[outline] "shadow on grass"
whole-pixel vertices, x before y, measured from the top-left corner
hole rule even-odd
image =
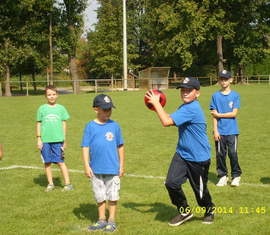
[[[270,177],[263,177],[259,180],[264,184],[270,184]]]
[[[218,180],[217,179],[217,175],[216,174],[209,171],[208,176],[208,180],[214,184],[216,184]]]
[[[75,208],[74,207],[73,212],[78,219],[83,220],[81,219],[86,219],[91,221],[93,222],[97,221],[98,217],[97,205],[96,204],[82,203],[84,204],[79,204],[81,205],[77,208]]]
[[[33,179],[33,181],[34,183],[39,185],[42,186],[46,187],[48,184],[47,178],[46,175],[42,174],[39,175],[39,176]],[[59,177],[54,177],[56,178],[53,178],[54,185],[57,186],[64,186],[61,183],[61,181]]]
[[[149,203],[140,203],[128,202],[130,203],[125,203],[121,204],[126,208],[129,208],[142,213],[156,213],[155,220],[162,221],[162,222],[167,221],[169,221],[172,217],[176,215],[177,211],[176,208],[173,207],[159,202],[153,203],[147,204]]]

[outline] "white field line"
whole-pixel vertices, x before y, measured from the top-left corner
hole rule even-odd
[[[10,165],[12,166],[4,167],[0,168],[0,170],[4,170],[21,169],[31,169],[44,170],[44,168],[35,166],[31,166],[17,165]],[[161,176],[154,176],[131,174],[126,173],[125,176],[130,177],[138,178],[153,179],[165,179],[165,177]],[[249,186],[258,187],[270,187],[270,184],[262,184],[246,183],[242,183],[240,184]],[[83,170],[69,169],[69,172],[80,173],[82,173],[83,175],[84,171]],[[61,171],[58,169],[52,168],[53,171]]]

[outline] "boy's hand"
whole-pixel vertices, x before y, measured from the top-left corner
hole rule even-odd
[[[152,104],[157,103],[159,103],[160,98],[160,94],[157,94],[153,93],[150,89],[146,94],[145,96],[148,98],[148,102]]]
[[[120,166],[119,174],[120,178],[122,176],[124,176],[124,169],[121,167]]]
[[[218,114],[217,110],[211,110],[211,112],[210,112],[213,117],[218,118],[219,118],[219,112]]]
[[[89,167],[85,167],[85,173],[86,177],[91,178],[92,178],[94,174],[93,173],[92,169]]]
[[[40,137],[38,137],[37,144],[38,149],[41,150],[42,150],[43,144]]]
[[[214,139],[215,141],[219,141],[221,139],[220,135],[218,131],[214,131]]]
[[[64,149],[65,150],[67,146],[66,141],[65,142],[64,140],[63,145],[61,148],[64,153]]]

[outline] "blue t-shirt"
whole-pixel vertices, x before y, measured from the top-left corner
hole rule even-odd
[[[217,110],[218,113],[225,113],[232,112],[235,108],[239,109],[240,107],[240,97],[238,93],[234,91],[232,91],[228,94],[225,95],[219,91],[216,91],[212,96],[212,98],[210,106],[210,110]],[[235,135],[239,134],[237,120],[234,116],[234,118],[220,118],[216,119],[218,120],[217,126],[218,124],[218,130],[220,135]]]
[[[99,124],[94,121],[89,122],[84,129],[84,133],[81,145],[81,147],[89,147],[90,159],[89,165],[95,174],[106,174],[119,175],[119,163],[118,148],[123,144],[123,140],[120,127],[117,123],[112,120],[108,120],[105,124]]]
[[[206,123],[203,112],[198,101],[196,100],[191,103],[183,104],[173,113],[170,116],[173,120],[175,124],[178,128],[178,132],[179,136],[176,151],[181,157],[189,161],[197,162],[201,162],[210,159],[210,147],[206,131]]]

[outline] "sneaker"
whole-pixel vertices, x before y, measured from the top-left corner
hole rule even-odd
[[[211,214],[205,215],[203,219],[203,222],[201,223],[206,224],[212,224],[214,221],[214,215],[212,212]]]
[[[240,181],[241,177],[239,176],[234,178],[233,179],[231,183],[231,186],[236,187],[238,187],[240,185]]]
[[[50,192],[50,191],[54,190],[55,187],[54,184],[48,184],[45,190],[45,192]]]
[[[113,222],[108,222],[104,230],[102,231],[107,232],[114,232],[116,229],[116,224]]]
[[[107,223],[106,221],[102,221],[101,220],[97,221],[94,225],[89,226],[88,229],[90,231],[94,231],[104,229],[106,227]]]
[[[216,185],[217,186],[226,186],[227,185],[228,177],[226,176],[222,176],[224,177],[221,177]]]
[[[63,191],[72,191],[74,189],[72,185],[73,184],[67,184],[69,185],[65,185],[62,190]]]
[[[168,224],[171,226],[177,226],[192,218],[193,216],[193,214],[191,213],[187,213],[189,214],[179,214],[174,217]]]

